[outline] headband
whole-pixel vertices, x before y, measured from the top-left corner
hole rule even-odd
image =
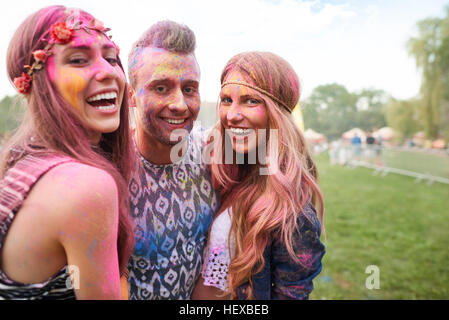
[[[267,96],[278,103],[283,107],[290,113],[293,111],[284,103],[284,102],[277,98],[273,95],[266,91],[256,86],[243,82],[234,82],[230,81],[232,82],[224,82],[221,86],[221,88],[229,84],[233,84],[245,86],[255,90]]]
[[[47,59],[52,53],[50,51],[54,44],[66,44],[72,41],[76,31],[81,29],[90,34],[92,34],[90,30],[95,30],[103,34],[110,39],[112,38],[106,34],[110,29],[105,27],[101,21],[94,19],[91,20],[88,25],[83,23],[83,21],[79,21],[75,22],[73,17],[70,17],[66,20],[70,23],[63,22],[58,22],[53,24],[50,29],[50,40],[42,39],[47,42],[47,44],[44,49],[33,51],[32,54],[34,61],[31,65],[24,65],[24,69],[27,72],[22,72],[22,76],[14,78],[13,82],[19,93],[28,94],[31,88],[32,77],[35,72],[42,69]],[[111,39],[117,50],[117,54],[119,54],[119,48]]]

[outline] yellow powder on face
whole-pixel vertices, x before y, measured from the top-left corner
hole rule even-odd
[[[177,77],[181,77],[182,75],[183,70],[178,66],[172,67],[174,66],[169,66],[162,64],[155,67],[153,73],[153,77],[159,77],[166,78],[170,76]]]
[[[62,68],[60,72],[60,76],[61,82],[59,85],[61,93],[68,103],[74,107],[81,112],[81,107],[79,104],[79,99],[78,95],[86,86],[86,80],[77,73],[76,71],[68,69]]]
[[[240,96],[249,95],[251,95],[251,93],[248,87],[244,86],[245,85],[229,84],[231,85],[227,85],[223,88],[222,89],[222,94],[229,95],[230,95],[233,93]]]

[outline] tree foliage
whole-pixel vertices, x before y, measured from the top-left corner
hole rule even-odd
[[[25,103],[21,97],[16,95],[12,97],[6,95],[0,102],[0,138],[6,135],[8,135],[17,128],[22,120],[25,110]]]
[[[415,59],[417,68],[421,73],[422,78],[420,92],[420,97],[422,105],[422,112],[424,128],[426,133],[429,138],[436,138],[440,135],[445,135],[448,140],[449,135],[447,135],[449,123],[448,118],[449,112],[448,108],[449,94],[449,5],[445,10],[445,17],[441,18],[429,18],[422,20],[417,23],[417,35],[409,39],[407,43],[407,48],[410,55]]]
[[[384,91],[375,89],[364,89],[357,93],[351,93],[342,84],[332,83],[333,84],[322,85],[315,88],[310,96],[303,104],[303,114],[305,126],[321,133],[325,134],[328,138],[333,139],[340,137],[342,133],[355,127],[358,127],[364,130],[370,130],[387,125],[383,111],[384,105],[390,97]]]
[[[391,99],[385,107],[385,111],[388,124],[391,127],[404,138],[411,138],[415,132],[421,131],[424,127],[421,114],[422,112],[421,106],[421,102],[419,99],[401,100]]]

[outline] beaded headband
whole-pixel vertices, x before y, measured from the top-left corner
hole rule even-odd
[[[72,40],[77,30],[83,30],[90,35],[92,30],[98,31],[110,39],[113,37],[106,34],[111,29],[105,28],[102,22],[96,19],[91,19],[88,25],[84,24],[82,20],[75,23],[73,17],[69,17],[66,21],[72,21],[68,23],[64,22],[58,22],[53,24],[50,29],[50,40],[42,39],[47,42],[47,44],[44,49],[34,51],[32,54],[34,61],[31,65],[24,65],[25,72],[19,77],[14,78],[13,82],[19,93],[24,94],[28,94],[31,88],[32,77],[35,72],[42,69],[47,59],[52,53],[50,51],[54,44],[67,44]],[[115,45],[118,55],[119,53],[119,47],[111,40],[111,42]]]
[[[243,82],[236,82],[230,81],[232,82],[224,82],[221,86],[221,88],[229,84],[233,84],[245,86],[255,90],[267,96],[278,103],[283,107],[290,113],[293,111],[284,103],[284,102],[277,98],[273,95],[266,91],[256,86]]]

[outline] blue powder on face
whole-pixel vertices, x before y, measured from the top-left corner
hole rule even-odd
[[[133,54],[133,58],[131,62],[129,64],[129,69],[132,69],[138,62],[138,57],[143,48],[139,47],[137,47],[136,49],[135,47]]]

